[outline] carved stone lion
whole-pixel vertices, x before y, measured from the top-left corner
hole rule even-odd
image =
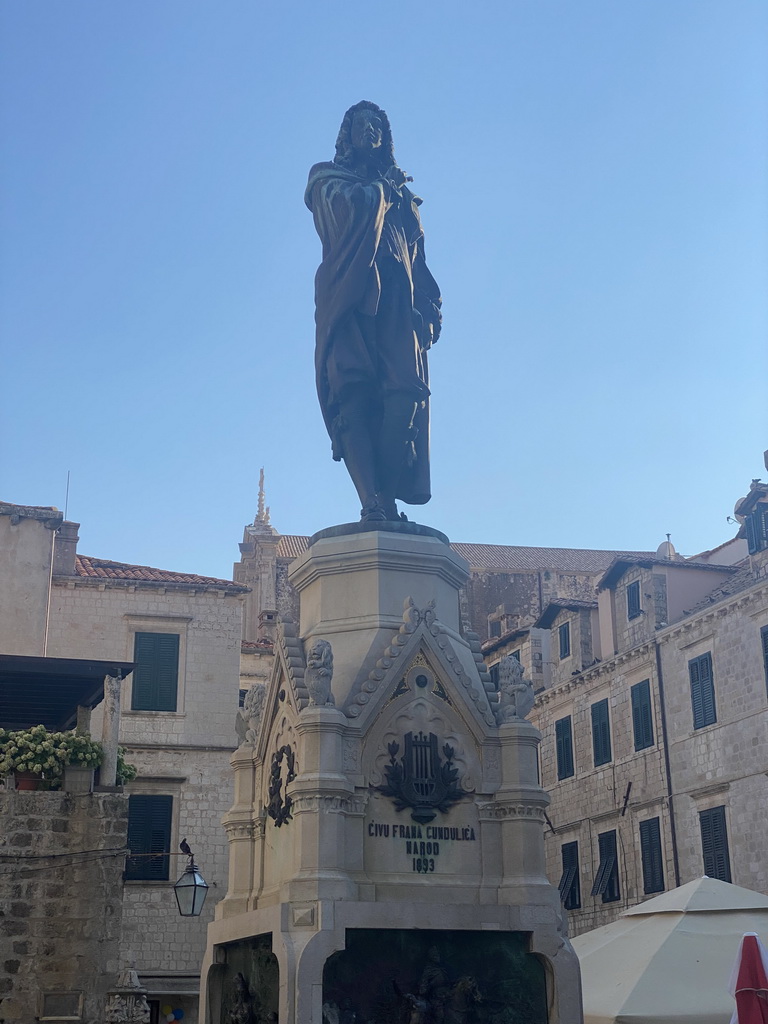
[[[331,683],[333,672],[333,656],[330,642],[317,638],[311,641],[307,654],[307,664],[304,681],[310,696],[309,706],[334,706],[335,702],[331,690]]]
[[[261,720],[263,714],[266,689],[263,684],[256,683],[245,693],[243,708],[238,710],[236,721],[236,730],[239,743],[248,743],[255,744]]]
[[[499,665],[499,680],[498,707],[496,711],[496,719],[498,725],[526,718],[533,706],[535,698],[531,681],[524,677],[524,670],[518,659],[510,655],[502,660]]]

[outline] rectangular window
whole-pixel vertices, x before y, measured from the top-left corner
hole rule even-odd
[[[762,650],[764,665],[764,671],[767,689],[768,687],[768,625],[761,628],[761,638]]]
[[[132,698],[131,710],[170,711],[177,711],[177,698],[179,655],[179,634],[136,632],[133,659],[137,663],[133,673]]]
[[[638,751],[653,746],[654,742],[653,719],[649,680],[645,680],[632,686],[630,690],[634,739],[634,749]]]
[[[129,880],[169,880],[169,856],[162,856],[170,851],[171,824],[173,797],[169,795],[130,795],[129,802],[128,837],[127,844],[131,852],[126,863],[125,878]]]
[[[611,761],[612,757],[608,699],[604,699],[591,705],[591,713],[593,748],[594,766],[598,767]]]
[[[704,874],[712,878],[716,878],[731,883],[731,872],[725,814],[725,806],[720,806],[699,812],[704,868]]]
[[[501,620],[494,620],[489,622],[489,637],[494,638],[501,636]]]
[[[573,741],[571,715],[555,722],[556,741],[557,775],[559,780],[574,776]]]
[[[620,897],[617,852],[617,837],[615,829],[598,835],[599,865],[591,891],[591,895],[595,896],[600,895],[603,903],[618,901]]]
[[[640,580],[629,583],[627,590],[627,616],[629,620],[633,619],[639,616],[642,610],[640,596]]]
[[[711,652],[706,653],[688,662],[690,681],[694,730],[717,722]]]
[[[640,842],[644,890],[645,895],[664,891],[663,860],[660,831],[660,819],[656,817],[639,823]]]
[[[518,649],[511,652],[511,657],[515,658],[519,663],[521,659],[521,651],[522,650]]]
[[[562,845],[561,849],[562,859],[562,875],[558,886],[561,900],[565,908],[569,910],[577,909],[581,907],[580,896],[578,842],[574,841]]]
[[[558,631],[559,639],[559,656],[561,660],[566,658],[571,655],[570,621],[560,624]]]

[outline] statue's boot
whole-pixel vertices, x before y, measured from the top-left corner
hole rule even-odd
[[[413,421],[417,407],[412,395],[404,392],[393,392],[385,396],[383,413],[377,446],[377,472],[379,500],[386,514],[386,518],[392,520],[400,520],[395,499],[397,489],[406,460],[407,448],[412,438]]]

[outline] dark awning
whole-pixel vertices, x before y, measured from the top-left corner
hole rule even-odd
[[[41,724],[52,730],[64,730],[75,726],[78,706],[93,708],[104,699],[104,676],[115,676],[119,673],[124,677],[133,671],[135,663],[131,662],[0,655],[0,727],[13,730],[22,729]]]

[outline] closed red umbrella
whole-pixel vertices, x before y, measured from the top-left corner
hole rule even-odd
[[[736,1000],[736,1007],[730,1024],[768,1024],[768,950],[764,947],[756,933],[746,933],[742,938],[730,981],[729,990]]]

